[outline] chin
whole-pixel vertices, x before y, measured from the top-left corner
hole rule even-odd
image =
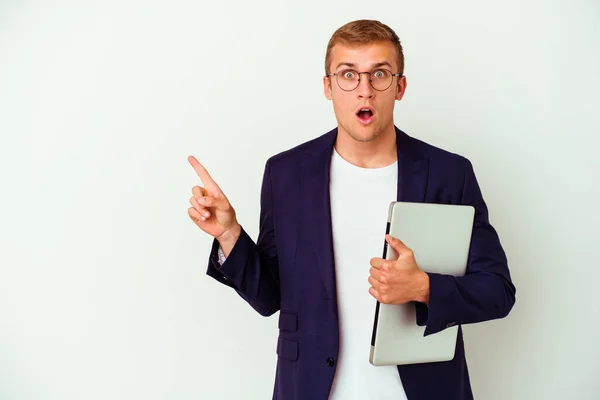
[[[367,127],[361,126],[357,129],[347,130],[348,133],[351,138],[359,142],[369,142],[374,140],[381,135],[381,130],[377,127]]]

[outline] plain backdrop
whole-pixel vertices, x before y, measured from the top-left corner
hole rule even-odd
[[[508,318],[464,327],[467,356],[475,398],[493,400],[600,399],[599,182],[600,3],[596,1],[318,1],[34,1],[0,1],[0,162],[2,199],[0,269],[0,400],[146,399],[268,399],[272,394],[276,359],[277,316],[263,318],[232,291],[205,275],[211,241],[186,216],[192,187],[200,182],[185,158],[191,153],[203,162],[231,200],[244,227],[255,240],[258,232],[259,190],[266,158],[328,131],[336,125],[332,107],[322,93],[325,47],[334,29],[356,18],[379,19],[397,31],[405,48],[407,88],[405,99],[395,105],[395,123],[408,134],[471,159],[505,251],[517,289],[517,303]]]

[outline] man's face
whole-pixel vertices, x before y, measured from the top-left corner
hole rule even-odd
[[[335,76],[323,78],[325,96],[332,101],[340,133],[345,132],[356,141],[367,142],[376,139],[381,133],[393,128],[393,111],[396,100],[400,100],[404,94],[406,86],[406,77],[392,77],[392,83],[386,90],[380,91],[374,89],[369,82],[369,74],[360,74],[360,81],[355,89],[351,91],[344,91],[338,84]],[[384,68],[398,74],[398,66],[397,55],[393,44],[385,42],[376,42],[371,44],[349,47],[338,43],[332,48],[330,72],[342,74],[348,69],[360,72],[373,72]],[[351,73],[345,77],[353,77]],[[360,111],[366,108],[370,111]]]

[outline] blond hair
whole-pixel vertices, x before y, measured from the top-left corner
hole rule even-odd
[[[352,46],[370,44],[376,42],[388,42],[393,44],[396,50],[398,65],[398,71],[391,72],[403,74],[404,66],[404,59],[403,50],[398,35],[388,26],[376,20],[357,20],[345,24],[334,32],[328,43],[325,60],[325,73],[330,74],[331,52],[333,47],[337,44],[347,45]]]

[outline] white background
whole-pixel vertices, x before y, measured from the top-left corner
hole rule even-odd
[[[334,29],[359,17],[379,19],[396,30],[405,49],[408,86],[405,98],[396,105],[395,123],[409,134],[472,159],[491,217],[506,250],[517,291],[517,305],[507,319],[465,327],[467,355],[475,398],[493,400],[600,399],[600,348],[599,181],[600,3],[596,0],[563,2],[405,1],[211,2],[199,1],[4,1],[0,2],[0,162],[2,193],[0,271],[0,398],[13,400],[138,399],[268,399],[271,395],[275,370],[276,316],[265,320],[228,288],[205,276],[210,239],[187,218],[191,186],[200,183],[185,157],[197,155],[231,199],[240,220],[254,239],[257,235],[260,184],[266,158],[334,128],[333,106],[323,97],[321,81],[326,44]]]

